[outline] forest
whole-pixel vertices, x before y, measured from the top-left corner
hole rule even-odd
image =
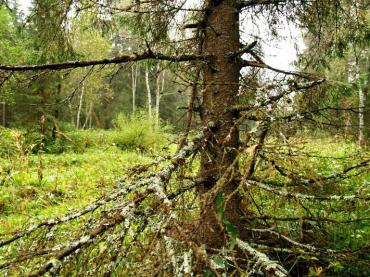
[[[0,276],[268,276],[370,276],[370,3],[366,0],[0,0]]]

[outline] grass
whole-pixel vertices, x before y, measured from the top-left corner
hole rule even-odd
[[[21,229],[22,225],[29,224],[29,219],[38,220],[58,216],[68,211],[83,207],[93,200],[103,195],[114,187],[118,179],[126,174],[126,169],[139,164],[148,163],[152,160],[153,154],[158,152],[170,140],[169,127],[163,126],[157,130],[149,126],[144,114],[139,113],[134,116],[128,117],[120,114],[115,121],[116,129],[108,130],[72,130],[63,134],[55,139],[47,138],[41,147],[40,140],[40,135],[36,133],[29,133],[25,130],[7,129],[0,129],[1,136],[0,143],[0,234],[12,232]]]
[[[293,172],[298,177],[306,176],[317,181],[313,186],[286,187],[283,189],[293,193],[327,196],[334,195],[354,195],[359,193],[364,196],[370,194],[370,173],[367,167],[352,170],[347,173],[345,178],[335,182],[321,182],[320,177],[330,176],[331,174],[340,172],[362,161],[369,159],[370,154],[368,150],[359,148],[355,143],[335,138],[322,137],[318,138],[306,137],[302,138],[293,138],[290,147],[278,146],[271,140],[265,149],[267,158],[274,161],[287,172]],[[303,200],[299,202],[287,197],[277,197],[273,194],[253,188],[252,195],[260,208],[254,210],[255,214],[262,213],[272,215],[276,217],[297,217],[310,216],[320,218],[328,217],[340,221],[352,220],[358,218],[369,218],[370,210],[367,202],[361,201],[317,201]],[[294,221],[292,222],[275,222],[277,230],[283,234],[287,234],[299,241],[303,239],[302,229],[308,229],[307,236],[303,241],[310,242],[318,242],[330,249],[355,251],[367,245],[370,240],[370,221],[355,222],[348,224],[336,224],[309,222],[309,225],[303,226],[303,221]],[[348,263],[344,265],[339,262],[330,261],[328,266],[320,268],[331,276],[364,276],[370,273],[368,266]],[[282,177],[272,166],[260,164],[256,175],[259,179],[267,181],[286,182],[288,178]],[[309,276],[320,276],[313,266],[309,271]],[[370,260],[370,255],[363,255],[364,259]],[[307,256],[302,255],[302,260],[307,260]]]
[[[155,152],[168,142],[171,136],[166,133],[144,128],[140,119],[130,119],[122,117],[117,123],[115,130],[73,131],[66,133],[64,140],[60,139],[53,144],[47,144],[46,153],[39,154],[33,150],[35,146],[28,142],[22,131],[12,130],[2,130],[5,134],[0,144],[0,234],[14,232],[35,221],[56,217],[69,211],[80,208],[114,188],[117,179],[125,175],[127,168],[152,161],[151,153]],[[290,170],[315,178],[338,172],[370,155],[370,153],[360,149],[353,143],[336,139],[324,138],[293,138],[292,145],[299,156],[291,155],[287,147],[274,145],[274,140],[269,141],[265,148],[267,157],[274,159],[280,165]],[[351,208],[350,203],[332,203],[329,209],[320,202],[306,202],[304,207],[292,201],[280,199],[260,190],[251,190],[255,199],[266,214],[272,214],[277,217],[307,215],[307,209],[313,211],[317,217],[326,216],[340,220],[368,216],[369,208],[359,201]],[[370,241],[370,227],[367,222],[348,225],[324,225],[330,236],[325,236],[327,247],[335,249],[349,248],[354,250]],[[370,182],[370,172],[362,172],[362,174],[341,182],[337,185],[328,187],[317,185],[310,194],[354,194],[361,183]],[[361,275],[362,267],[344,265],[331,261],[324,271],[344,277],[349,272]],[[257,177],[273,181],[284,181],[282,177],[265,164],[258,164]],[[301,222],[284,222],[277,225],[279,231],[284,234],[300,236]],[[321,239],[320,230],[312,224],[312,228],[317,239]],[[315,277],[319,269],[312,266],[310,274]],[[357,169],[350,174],[360,173]],[[248,161],[250,156],[242,157]],[[368,188],[364,188],[364,193],[368,192]],[[303,260],[311,258],[302,256]]]
[[[0,234],[14,231],[24,224],[31,218],[35,219],[48,218],[64,213],[69,210],[82,207],[111,189],[119,177],[123,176],[127,167],[149,162],[150,158],[139,152],[122,150],[114,146],[110,146],[103,149],[95,148],[89,149],[83,153],[43,154],[41,157],[37,155],[28,155],[26,161],[22,161],[2,159],[0,164],[7,164],[1,169],[0,221]],[[38,177],[42,170],[42,180]],[[42,161],[42,169],[40,169],[40,161]]]

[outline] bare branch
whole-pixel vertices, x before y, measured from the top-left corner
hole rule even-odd
[[[289,2],[286,0],[247,0],[245,1],[240,1],[239,5],[239,9],[240,9],[257,6],[277,5]]]
[[[211,57],[206,55],[167,55],[159,53],[155,53],[151,51],[148,51],[141,54],[122,55],[112,58],[108,58],[99,60],[79,61],[72,61],[61,63],[34,65],[0,65],[0,71],[31,71],[54,70],[61,70],[65,69],[86,67],[98,65],[118,64],[153,59],[167,61],[177,62],[198,61],[206,61]]]

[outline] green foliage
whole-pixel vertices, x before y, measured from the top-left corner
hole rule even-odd
[[[116,144],[119,148],[126,149],[157,150],[167,142],[170,137],[169,135],[170,127],[162,124],[157,128],[156,128],[150,123],[146,114],[142,112],[138,112],[130,116],[127,116],[122,113],[117,116],[113,123],[115,127],[116,131],[111,139],[112,143]]]
[[[150,124],[145,113],[139,112],[134,115],[126,116],[123,114],[119,114],[114,121],[114,129],[108,130],[97,130],[93,129],[85,130],[78,130],[71,128],[66,124],[62,124],[62,129],[53,133],[53,125],[46,124],[44,139],[41,140],[40,127],[36,125],[27,130],[8,129],[0,128],[0,134],[2,138],[0,141],[0,157],[13,157],[19,155],[20,151],[25,155],[31,152],[35,154],[41,151],[50,154],[60,154],[66,152],[82,153],[90,149],[101,149],[102,146],[107,147],[115,147],[122,150],[143,151],[155,151],[159,150],[167,143],[172,136],[170,133],[171,129],[168,125],[161,124],[156,128]]]
[[[238,231],[235,225],[233,225],[230,221],[225,218],[224,211],[224,195],[220,192],[216,197],[214,201],[215,203],[216,213],[219,219],[222,223],[224,226],[225,230],[229,237],[229,246],[232,250],[236,244],[236,240],[238,236]]]
[[[253,211],[257,214],[262,211],[277,218],[283,217],[301,218],[305,217],[330,218],[334,220],[347,222],[339,224],[317,221],[305,221],[297,220],[288,222],[276,221],[275,229],[284,234],[289,232],[293,239],[305,243],[313,241],[325,249],[355,251],[366,246],[370,238],[370,229],[368,221],[356,222],[356,218],[368,218],[369,211],[366,206],[366,202],[360,201],[329,201],[331,202],[300,200],[297,204],[293,199],[288,197],[281,199],[275,198],[273,194],[257,189],[250,189],[251,196],[260,208]],[[294,144],[298,151],[295,156],[285,155],[289,148],[281,147],[278,154],[268,153],[268,158],[275,161],[286,172],[292,176],[307,176],[317,182],[315,184],[305,185],[288,186],[280,189],[289,192],[307,194],[314,194],[319,196],[340,195],[365,195],[369,192],[370,174],[365,168],[360,168],[349,171],[346,175],[332,182],[320,182],[320,178],[331,175],[335,172],[342,172],[350,166],[354,165],[366,159],[370,155],[369,151],[360,148],[354,143],[349,142],[340,137],[329,138],[324,136],[318,137],[304,137],[298,144],[298,137],[293,138]],[[315,274],[319,271],[325,272],[330,276],[366,276],[370,274],[368,267],[352,261],[338,263],[331,257],[320,259],[302,254],[301,259],[308,265],[314,265],[309,268],[311,276],[320,276]],[[266,182],[271,182],[277,186],[288,180],[273,168],[269,171],[265,164],[260,164],[255,178],[262,179]],[[363,259],[369,259],[370,255],[364,254]],[[246,199],[250,197],[247,192]]]
[[[15,156],[1,157],[0,162],[0,233],[12,231],[28,221],[30,216],[37,218],[46,218],[53,217],[66,212],[70,209],[82,207],[112,189],[118,178],[125,174],[124,168],[143,163],[148,163],[150,159],[137,152],[129,151],[123,151],[114,146],[107,144],[100,144],[95,148],[87,149],[82,153],[69,152],[61,154],[49,154],[35,155],[29,152],[22,157],[22,152],[17,152],[17,148],[13,150]],[[39,179],[40,170],[43,174],[43,179]],[[105,136],[100,132],[101,137]]]

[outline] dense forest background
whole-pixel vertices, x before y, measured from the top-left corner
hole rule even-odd
[[[370,151],[370,6],[365,0],[240,0],[173,1],[161,0],[32,0],[25,15],[18,0],[0,0],[0,184],[0,275],[9,276],[334,276],[368,276],[370,272]],[[281,57],[296,56],[296,60],[288,67],[270,64],[272,55]],[[301,35],[303,42],[297,41],[297,54],[283,45],[289,35],[295,39]]]
[[[155,113],[156,95],[160,96],[159,118],[177,128],[181,127],[186,111],[180,109],[186,105],[186,92],[182,86],[171,81],[177,76],[162,64],[158,63],[144,63],[133,66],[127,65],[112,69],[102,66],[88,70],[82,69],[61,73],[33,75],[25,74],[14,76],[7,76],[2,88],[1,101],[5,103],[5,115],[3,119],[7,127],[28,127],[37,125],[41,115],[45,115],[49,121],[71,128],[83,129],[94,128],[112,128],[112,121],[119,113],[130,114],[136,109],[148,113],[147,84],[153,99],[153,118]],[[90,11],[75,11],[71,18],[65,18],[63,3],[56,2],[34,2],[29,15],[26,19],[17,2],[9,1],[1,7],[1,34],[2,38],[1,47],[1,62],[37,64],[44,63],[54,63],[66,60],[79,59],[97,59],[117,55],[129,50],[137,52],[140,48],[139,42],[135,41],[133,33],[137,32],[136,27],[130,21],[130,17],[123,18],[119,26],[112,26],[113,22],[101,16],[96,16]],[[61,24],[69,24],[60,29]]]
[[[129,114],[136,109],[148,112],[148,100],[151,102],[153,116],[159,110],[158,117],[167,122],[179,132],[185,123],[188,87],[171,67],[157,62],[151,63],[144,62],[136,65],[123,65],[114,69],[103,65],[95,68],[73,70],[61,73],[41,73],[37,75],[23,74],[3,76],[1,97],[4,125],[10,127],[24,127],[37,125],[42,114],[55,123],[79,129],[96,128],[111,128],[113,119],[120,113]],[[7,1],[2,3],[1,18],[1,63],[23,63],[32,64],[55,63],[67,60],[82,59],[97,59],[115,56],[130,51],[138,51],[146,47],[134,38],[152,27],[134,22],[131,15],[120,16],[118,23],[112,17],[106,16],[99,10],[85,10],[83,3],[69,14],[65,14],[67,2],[34,2],[26,18],[16,1]],[[293,103],[288,107],[303,108],[309,107],[317,109],[324,108],[331,121],[336,117],[339,122],[332,122],[335,128],[315,126],[317,130],[322,129],[326,131],[341,132],[353,137],[358,136],[360,126],[358,110],[361,94],[365,103],[363,111],[364,119],[360,129],[369,137],[369,114],[366,108],[369,72],[367,15],[365,11],[364,16],[365,23],[357,22],[360,26],[323,27],[319,35],[304,29],[302,31],[305,37],[305,49],[295,64],[301,69],[314,71],[328,78],[328,85],[314,93],[308,95],[292,97]],[[256,82],[263,82],[261,72],[256,72],[254,78]],[[270,42],[275,38],[271,35]]]

